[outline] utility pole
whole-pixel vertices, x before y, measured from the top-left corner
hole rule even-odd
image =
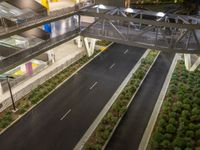
[[[10,77],[8,76],[6,76],[6,78],[9,90],[10,94],[13,107],[13,110],[16,111],[16,108],[14,100],[13,95],[11,88],[11,86],[9,80]]]
[[[10,82],[9,83],[9,79],[14,79],[14,77],[12,76],[7,75],[3,74],[4,75],[0,75],[0,79],[5,79],[7,83],[10,94],[13,108],[14,113],[16,110],[17,110],[15,104],[13,95]]]

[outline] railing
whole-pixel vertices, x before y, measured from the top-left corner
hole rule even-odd
[[[16,31],[20,29],[23,29],[27,27],[31,27],[31,26],[47,22],[57,18],[61,18],[67,15],[72,14],[72,15],[78,11],[86,7],[91,6],[93,5],[95,1],[93,0],[89,0],[75,5],[72,7],[65,8],[57,10],[52,11],[47,14],[46,13],[46,12],[38,14],[35,14],[33,18],[29,18],[24,16],[16,16],[16,20],[18,18],[26,18],[20,23],[16,21],[15,23],[16,25],[9,27],[8,26],[5,21],[4,18],[1,18],[0,25],[1,23],[0,30],[0,36],[3,35]]]
[[[43,43],[37,45],[33,47],[23,50],[20,51],[0,60],[0,72],[3,72],[9,70],[9,69],[14,67],[31,59],[37,56],[54,47],[72,39],[79,35],[79,29],[74,29],[64,34],[48,40],[43,42]]]

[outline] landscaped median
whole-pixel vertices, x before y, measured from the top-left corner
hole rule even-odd
[[[16,103],[18,110],[17,112],[12,112],[12,107],[7,108],[7,109],[0,113],[0,132],[1,132],[15,121],[22,115],[33,107],[41,101],[49,94],[58,86],[67,79],[71,76],[79,69],[97,55],[100,51],[95,51],[95,52],[92,57],[89,57],[85,56],[80,59],[62,71],[50,79],[39,86],[17,102]]]
[[[158,51],[153,51],[151,50],[147,56],[141,62],[140,66],[132,76],[127,84],[108,111],[103,118],[90,137],[83,147],[83,149],[88,150],[99,150],[103,148],[108,141],[112,135],[113,132],[116,128],[119,122],[126,112],[128,108],[129,104],[136,93],[138,89],[145,77],[148,71],[151,67],[158,55]]]
[[[160,113],[157,119],[151,139],[149,144],[148,149],[155,150],[200,150],[200,73],[199,69],[194,72],[188,72],[185,68],[183,61],[178,61],[177,65],[173,74],[169,85],[168,90],[161,108]]]

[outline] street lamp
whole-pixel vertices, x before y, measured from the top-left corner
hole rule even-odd
[[[16,111],[16,107],[14,101],[13,94],[11,89],[11,85],[10,84],[9,79],[14,79],[14,77],[9,75],[3,74],[4,75],[0,75],[0,79],[6,79],[8,86],[11,98],[13,109],[15,111]]]

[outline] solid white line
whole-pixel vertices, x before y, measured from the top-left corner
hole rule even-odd
[[[63,116],[60,120],[62,121],[71,111],[71,109],[69,109]]]
[[[129,51],[128,48],[125,52],[124,50],[124,54],[125,54]]]
[[[114,63],[108,68],[111,69],[117,64]]]
[[[98,82],[95,82],[89,89],[91,90],[96,86]]]

